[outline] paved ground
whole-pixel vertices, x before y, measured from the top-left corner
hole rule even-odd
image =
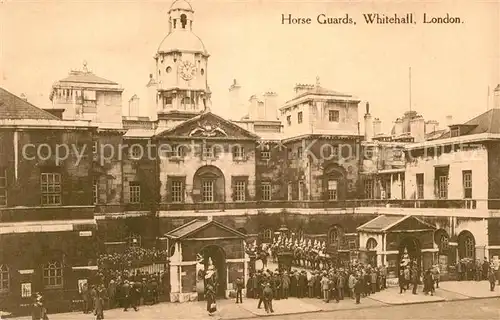
[[[500,287],[498,286],[495,287],[494,291],[490,291],[490,285],[488,281],[449,281],[440,283],[440,289],[460,294],[467,297],[476,298],[496,297],[500,297]]]
[[[500,319],[500,298],[488,298],[486,299],[473,299],[458,301],[436,302],[424,304],[400,305],[385,305],[381,304],[377,306],[365,304],[371,299],[365,299],[355,308],[309,313],[291,314],[293,315],[283,314],[281,310],[275,314],[277,319],[295,320],[302,319],[385,319],[405,320],[412,319],[439,319],[443,320],[454,319],[481,319],[496,320]],[[251,313],[244,314],[240,312],[232,313],[243,308],[234,308],[235,304],[231,301],[231,307],[226,301],[220,304],[219,313],[214,317],[209,317],[204,311],[203,304],[199,303],[179,304],[163,304],[150,307],[143,307],[137,312],[132,311],[126,313],[120,310],[107,311],[104,319],[115,319],[119,320],[138,319],[158,320],[171,319],[246,319],[264,319],[264,315],[257,316]],[[81,313],[65,314],[50,315],[50,319],[61,320],[90,320],[94,318],[90,315],[85,315]],[[24,317],[17,320],[27,320],[31,317]],[[332,305],[341,306],[342,303]],[[275,311],[279,311],[276,304]]]
[[[430,312],[442,313],[449,316],[441,317],[442,320],[451,319],[455,313],[460,314],[459,319],[486,319],[500,319],[500,286],[493,292],[489,291],[489,284],[485,281],[481,282],[466,281],[462,282],[445,282],[441,283],[434,296],[422,294],[422,286],[419,286],[418,294],[414,295],[409,291],[399,295],[399,288],[391,288],[362,299],[361,304],[357,305],[354,301],[348,298],[336,303],[332,301],[326,303],[320,299],[299,299],[295,298],[273,301],[274,315],[291,319],[311,318],[314,313],[314,319],[323,317],[322,312],[335,311],[335,317],[344,318],[344,313],[358,315],[347,318],[352,319],[380,319],[392,319],[392,310],[394,310],[396,319],[425,319],[434,318]],[[141,306],[138,312],[131,310],[124,312],[118,309],[105,311],[105,318],[125,320],[132,319],[214,319],[207,315],[205,302],[192,302],[190,303],[165,303],[153,306]],[[232,300],[218,300],[218,309],[216,319],[226,319],[259,318],[267,315],[263,309],[257,309],[258,299],[245,299],[243,304],[237,304]],[[91,315],[81,313],[52,314],[49,319],[72,320],[93,319]],[[450,306],[456,306],[460,310],[463,305],[459,303],[466,305],[477,305],[474,310],[463,309],[463,313],[459,313]],[[415,310],[403,317],[403,313],[399,311],[403,304],[407,310]],[[17,320],[29,320],[31,317],[22,317]],[[386,310],[387,315],[377,310]],[[497,317],[487,318],[495,313]],[[287,316],[295,313],[294,317]],[[492,298],[487,300],[478,298]]]

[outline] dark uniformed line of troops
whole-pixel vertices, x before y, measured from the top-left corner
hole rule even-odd
[[[310,272],[294,270],[288,272],[284,270],[266,271],[261,270],[251,275],[246,285],[248,298],[259,299],[258,306],[260,309],[263,303],[267,313],[273,313],[272,300],[288,299],[288,297],[306,298],[315,298],[322,299],[327,303],[334,299],[337,303],[347,297],[355,300],[358,305],[362,296],[364,297],[387,288],[386,281],[386,270],[384,267],[374,268],[368,265],[357,264],[346,268],[331,268],[328,270],[317,270]]]
[[[474,263],[474,260],[465,258],[460,260],[456,264],[455,268],[458,276],[458,281],[473,280],[477,281],[484,280],[489,280],[489,271],[494,268],[493,264],[488,261],[486,257],[482,263],[478,258]]]

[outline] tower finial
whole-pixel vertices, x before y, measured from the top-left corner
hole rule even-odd
[[[83,62],[83,71],[87,73],[88,71],[87,65],[87,61],[85,59]]]
[[[320,78],[318,75],[316,78],[316,86],[319,87],[320,85]]]

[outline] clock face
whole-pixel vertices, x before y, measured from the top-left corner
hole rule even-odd
[[[182,61],[179,67],[180,75],[184,80],[189,80],[193,79],[196,73],[196,66],[190,62],[188,61]]]

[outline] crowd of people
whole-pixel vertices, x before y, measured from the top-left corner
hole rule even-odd
[[[295,270],[287,271],[283,269],[276,269],[274,272],[268,269],[264,271],[259,270],[251,275],[246,284],[248,298],[259,299],[257,308],[261,308],[263,303],[267,313],[273,313],[272,300],[288,299],[290,297],[305,298],[303,297],[323,299],[326,304],[333,300],[337,303],[346,298],[354,299],[358,305],[361,298],[380,291],[387,288],[387,275],[385,267],[373,267],[359,263],[353,263],[346,268],[342,267],[333,267],[326,269],[312,271],[308,272],[304,270]]]
[[[146,265],[148,265],[159,262],[166,262],[168,258],[167,252],[166,250],[148,249],[134,246],[127,248],[123,253],[110,253],[101,255],[98,259],[97,262],[99,270],[109,269],[114,270],[123,270],[140,267]]]
[[[108,254],[101,255],[98,260],[98,273],[87,283],[83,283],[79,290],[83,304],[82,308],[84,314],[93,313],[98,320],[104,318],[104,309],[123,308],[123,312],[131,308],[138,312],[138,306],[146,304],[155,304],[159,302],[159,296],[165,292],[165,284],[168,283],[164,270],[156,272],[141,271],[139,267],[160,262],[166,263],[167,259],[166,253],[162,250],[148,249],[137,247],[130,247],[125,252]]]

